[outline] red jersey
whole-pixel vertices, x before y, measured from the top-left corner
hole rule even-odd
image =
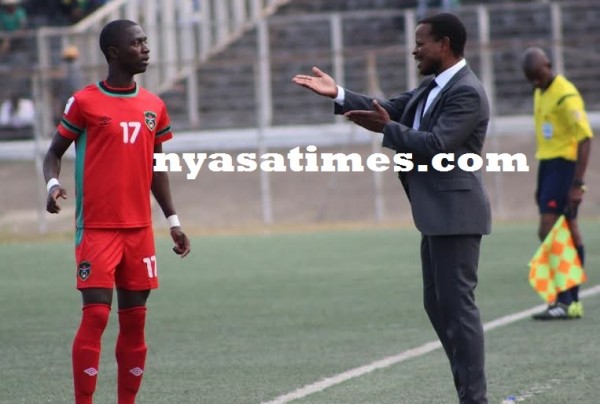
[[[88,86],[74,94],[67,103],[62,120],[57,129],[61,135],[76,142],[75,182],[76,194],[76,228],[131,228],[151,225],[150,189],[153,173],[153,153],[155,145],[172,138],[169,117],[164,103],[159,97],[137,85],[130,89],[110,89],[103,81]]]

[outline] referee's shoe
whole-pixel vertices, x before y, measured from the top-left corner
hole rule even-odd
[[[583,307],[581,302],[574,302],[567,306],[565,303],[558,302],[551,305],[545,310],[532,316],[533,320],[562,320],[582,318],[583,314]]]

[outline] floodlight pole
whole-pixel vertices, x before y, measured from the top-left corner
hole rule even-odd
[[[407,89],[410,90],[416,88],[418,84],[418,76],[416,63],[414,61],[414,55],[411,53],[415,43],[416,15],[414,10],[410,9],[405,11],[404,15],[405,25],[404,23],[405,35],[405,54],[406,76]]]
[[[40,83],[41,77],[37,72],[32,75],[32,86],[33,98],[37,113],[34,120],[34,156],[36,176],[35,186],[38,197],[38,229],[39,233],[43,234],[47,233],[48,229],[45,206],[46,206],[47,194],[42,191],[45,189],[45,179],[43,173],[43,140],[44,132],[43,127],[44,113],[42,113],[48,106],[42,104],[43,96],[40,88],[43,83]]]
[[[479,30],[478,34],[479,46],[479,51],[481,63],[481,76],[483,84],[488,96],[490,112],[490,119],[488,129],[488,137],[490,138],[492,151],[498,152],[500,147],[499,143],[498,134],[496,130],[495,83],[493,63],[490,39],[490,30],[489,9],[481,4],[477,9],[478,24]],[[499,216],[503,216],[504,212],[503,195],[503,179],[501,173],[496,173],[493,177],[494,189],[495,191],[494,204]]]
[[[267,147],[265,137],[266,128],[271,125],[272,118],[271,80],[268,23],[265,18],[261,18],[258,22],[257,27],[258,55],[258,61],[256,65],[255,95],[258,108],[257,129],[257,138],[259,158],[267,152]],[[273,224],[273,213],[271,187],[269,173],[259,168],[262,216],[264,224],[269,225]]]
[[[564,74],[564,63],[563,46],[562,23],[562,15],[561,4],[552,2],[550,6],[551,15],[552,37],[553,65],[556,71],[561,74]]]
[[[329,18],[331,43],[332,49],[332,56],[333,76],[339,86],[344,87],[345,83],[344,66],[345,60],[344,62],[343,46],[342,18],[340,12],[336,13],[332,13]],[[341,123],[346,120],[342,116],[336,115],[334,119],[337,124]]]
[[[379,83],[377,69],[377,60],[375,52],[370,52],[367,56],[367,82],[368,94],[375,98],[384,98],[384,95]],[[385,207],[383,195],[383,174],[381,171],[373,170],[374,202],[374,208],[375,218],[377,222],[382,222],[385,215]],[[379,134],[373,134],[371,144],[371,154],[382,154],[382,136]]]

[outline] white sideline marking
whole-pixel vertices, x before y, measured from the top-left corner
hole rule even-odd
[[[543,384],[537,384],[530,387],[524,392],[517,395],[510,396],[503,400],[501,404],[514,404],[517,402],[521,402],[533,398],[537,395],[547,392],[555,387],[560,385],[562,381],[559,379],[551,379]]]
[[[289,393],[279,396],[272,400],[263,402],[260,404],[284,404],[308,396],[349,380],[359,377],[372,372],[378,369],[386,368],[410,359],[418,357],[441,348],[441,343],[436,340],[424,344],[418,347],[407,350],[399,354],[386,357],[386,358],[344,372],[301,387]],[[544,309],[546,305],[542,304],[523,311],[498,318],[483,325],[484,332],[499,328],[529,317],[533,314]],[[580,292],[580,297],[582,298],[594,295],[600,293],[600,284]]]

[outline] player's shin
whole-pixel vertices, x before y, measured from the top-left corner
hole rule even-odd
[[[90,304],[83,307],[83,311],[81,323],[73,342],[72,351],[72,359],[74,386],[75,400],[75,404],[91,404],[93,394],[95,390],[100,356],[101,348],[101,338],[108,321],[110,310],[110,306],[102,304]]]
[[[147,350],[144,334],[146,306],[138,306],[136,307],[119,310],[119,332],[116,345],[115,353],[118,365],[118,404],[133,404],[137,393],[141,384],[144,369]]]

